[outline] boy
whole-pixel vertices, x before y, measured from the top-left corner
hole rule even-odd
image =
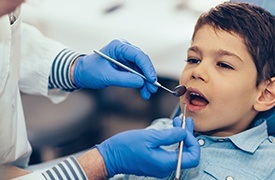
[[[193,118],[195,130],[195,135],[201,147],[201,155],[200,162],[198,167],[181,171],[181,179],[275,179],[275,138],[267,135],[267,126],[264,120],[256,126],[252,126],[254,123],[256,115],[274,108],[275,101],[275,17],[263,9],[259,7],[243,3],[234,3],[226,2],[215,7],[208,12],[201,15],[196,24],[191,44],[187,54],[187,63],[182,73],[180,80],[180,84],[185,85],[188,90],[184,97],[180,97],[180,104],[182,109],[184,103],[187,103],[187,115]],[[167,119],[161,119],[154,122],[150,128],[154,128],[161,129],[171,127],[171,120]],[[174,179],[175,172],[165,179]],[[129,176],[130,179],[135,179],[135,176]]]

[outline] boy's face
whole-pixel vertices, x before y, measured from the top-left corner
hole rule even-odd
[[[180,83],[186,86],[188,90],[185,96],[180,98],[181,105],[187,103],[187,114],[193,118],[195,125],[195,130],[208,135],[217,136],[228,136],[245,130],[253,120],[257,113],[253,107],[254,103],[261,93],[256,86],[257,71],[253,61],[241,37],[233,33],[229,33],[222,30],[214,30],[210,25],[205,25],[196,32],[190,48],[188,50],[187,63],[183,71],[180,79]]]

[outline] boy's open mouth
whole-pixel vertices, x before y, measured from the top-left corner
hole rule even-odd
[[[190,91],[189,93],[188,91],[188,96],[189,104],[193,105],[194,106],[206,106],[209,102],[203,95],[197,92]]]

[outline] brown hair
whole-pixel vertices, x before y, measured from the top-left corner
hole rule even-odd
[[[237,34],[242,37],[249,53],[251,54],[257,70],[257,76],[256,87],[263,81],[268,80],[275,76],[275,18],[272,14],[260,7],[244,3],[225,2],[213,8],[208,12],[202,14],[197,21],[192,40],[197,32],[203,25],[210,25],[216,29],[220,29],[228,32]]]

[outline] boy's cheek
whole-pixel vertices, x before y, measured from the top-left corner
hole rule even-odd
[[[184,73],[183,72],[180,78],[179,83],[181,85],[185,85],[186,87],[187,83],[188,75]]]

